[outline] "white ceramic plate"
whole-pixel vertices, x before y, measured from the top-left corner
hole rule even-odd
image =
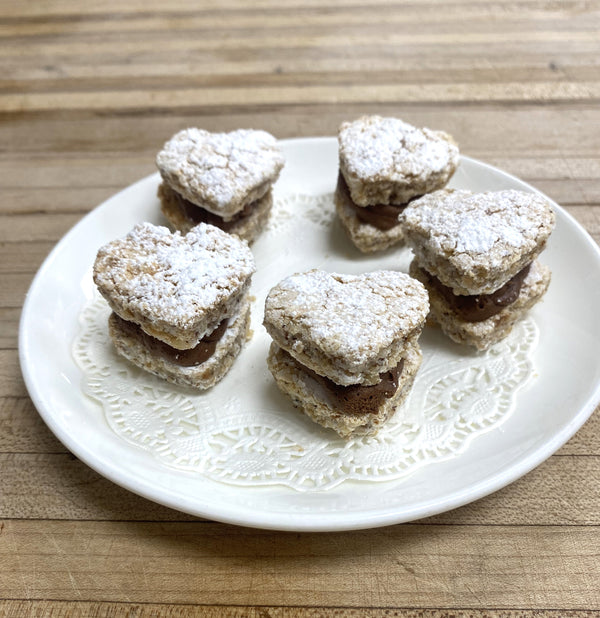
[[[536,309],[535,320],[540,333],[536,359],[536,382],[519,394],[516,411],[497,428],[477,437],[463,453],[450,459],[422,467],[407,478],[377,483],[343,483],[327,491],[299,492],[287,487],[241,487],[218,482],[202,475],[167,467],[147,452],[129,444],[111,430],[97,403],[81,393],[81,373],[70,350],[77,333],[79,315],[89,294],[89,272],[99,246],[128,232],[136,223],[146,220],[161,222],[156,197],[157,175],[153,175],[120,192],[89,214],[60,241],[39,270],[28,293],[21,318],[19,351],[23,376],[32,399],[49,428],[78,458],[113,482],[154,501],[191,514],[235,524],[282,530],[321,531],[359,529],[398,523],[436,514],[466,504],[505,486],[537,466],[567,441],[581,426],[600,402],[600,365],[597,352],[600,342],[600,249],[576,221],[556,204],[557,225],[543,259],[553,270],[553,282],[543,303]],[[277,185],[278,192],[319,195],[333,191],[337,174],[337,141],[331,137],[282,141],[287,164]],[[535,191],[531,186],[491,166],[464,157],[450,185],[475,191],[513,189]]]

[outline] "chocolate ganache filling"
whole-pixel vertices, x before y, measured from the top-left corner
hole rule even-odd
[[[410,202],[422,196],[416,196],[403,204],[398,205],[394,204],[380,204],[365,206],[365,207],[356,205],[351,198],[348,186],[343,176],[340,171],[338,178],[338,190],[344,197],[345,201],[354,211],[358,219],[364,223],[369,224],[383,231],[388,231],[399,224],[398,217]]]
[[[396,393],[404,364],[403,358],[393,369],[380,374],[380,382],[374,385],[363,385],[359,384],[346,386],[339,385],[326,377],[320,375],[298,362],[286,352],[288,358],[292,360],[300,370],[306,374],[320,385],[326,393],[330,404],[334,409],[345,414],[372,414],[377,413],[380,407],[385,400],[390,398]]]
[[[516,301],[520,293],[523,283],[529,272],[531,264],[528,264],[504,285],[491,294],[471,295],[455,295],[450,287],[444,285],[434,276],[423,269],[420,269],[427,279],[427,285],[436,290],[451,306],[454,311],[463,319],[470,322],[476,322],[483,321],[499,313],[503,309]]]
[[[228,232],[241,220],[249,217],[252,213],[257,201],[251,202],[247,204],[227,222],[221,217],[201,207],[186,199],[180,194],[173,190],[177,203],[181,211],[189,221],[195,224],[204,223],[212,225]]]
[[[214,354],[218,341],[223,337],[228,325],[228,319],[222,320],[215,330],[208,334],[193,348],[181,350],[174,348],[166,343],[146,333],[140,326],[133,322],[125,320],[114,314],[114,316],[117,320],[121,329],[129,336],[136,337],[151,354],[183,367],[190,367],[200,365],[210,358]]]

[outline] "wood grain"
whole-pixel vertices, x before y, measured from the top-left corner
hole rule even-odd
[[[111,618],[122,616],[134,616],[138,618],[154,618],[167,615],[172,618],[200,617],[217,618],[320,618],[324,613],[324,609],[301,606],[274,607],[270,606],[231,606],[217,605],[113,603],[96,602],[8,601],[0,605],[0,616],[16,617],[25,615],[78,618],[89,616]],[[505,618],[592,618],[593,613],[585,610],[502,610],[499,614],[495,611],[460,608],[451,612],[427,609],[403,609],[399,610],[369,607],[368,610],[346,607],[327,607],[327,615],[339,618],[358,618],[366,616],[377,618],[388,618],[396,616],[407,618],[445,618],[457,616],[464,618],[488,618],[494,614]],[[3,609],[8,613],[2,614]]]
[[[293,0],[283,3],[272,0],[134,0],[17,2],[0,0],[0,381],[0,616],[354,616],[586,618],[600,615],[600,417],[597,411],[574,437],[538,468],[496,493],[464,507],[414,523],[352,533],[292,534],[238,528],[186,515],[141,498],[109,482],[70,454],[46,427],[29,398],[20,371],[17,347],[20,311],[35,272],[58,241],[93,208],[133,182],[155,172],[154,156],[165,140],[181,128],[197,125],[216,132],[249,127],[267,129],[280,139],[335,134],[340,122],[368,113],[398,116],[416,125],[448,130],[457,140],[463,154],[488,162],[525,180],[555,199],[600,243],[600,5],[594,0],[420,0],[330,0]]]
[[[208,523],[51,522],[14,521],[5,523],[0,554],[19,546],[18,561],[0,574],[0,586],[9,598],[57,598],[63,600],[101,600],[104,593],[115,601],[186,603],[199,601],[209,604],[389,607],[411,605],[415,607],[478,607],[480,594],[485,594],[493,608],[545,607],[582,608],[583,600],[600,576],[600,567],[593,544],[594,530],[587,527],[554,528],[550,537],[545,527],[436,526],[408,525],[352,534],[287,534],[243,529]],[[356,577],[378,584],[367,591],[356,585]],[[568,575],[558,582],[555,574],[568,568]]]

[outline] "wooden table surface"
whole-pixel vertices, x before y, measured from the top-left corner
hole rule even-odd
[[[367,112],[398,116],[416,125],[448,130],[457,140],[463,153],[514,173],[551,196],[600,241],[600,3],[596,1],[379,0],[372,4],[352,0],[272,2],[268,0],[194,0],[0,1],[0,599],[0,616],[156,615],[303,616],[588,616],[600,614],[600,422],[596,413],[559,452],[517,482],[478,502],[425,520],[360,532],[286,533],[243,528],[196,518],[155,504],[116,486],[73,457],[44,425],[28,395],[19,369],[17,332],[22,303],[35,272],[58,240],[89,211],[114,193],[154,171],[155,152],[175,131],[192,125],[219,132],[242,127],[264,128],[280,138],[336,134],[339,123]]]

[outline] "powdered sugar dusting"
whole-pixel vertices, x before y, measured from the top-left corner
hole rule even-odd
[[[187,199],[219,209],[227,208],[230,204],[242,204],[247,195],[266,182],[273,183],[284,164],[284,158],[275,138],[267,132],[259,130],[241,129],[228,133],[213,133],[197,128],[189,128],[178,133],[166,143],[157,156],[157,165],[163,177],[176,190],[182,192]]]
[[[484,253],[489,251],[500,238],[511,246],[518,246],[522,241],[522,236],[517,228],[512,228],[503,221],[499,221],[496,226],[492,228],[482,226],[480,217],[465,216],[458,224],[458,229],[455,250],[461,252],[465,252]]]
[[[548,235],[552,228],[554,217],[550,206],[546,200],[535,194],[515,190],[474,194],[469,191],[455,191],[446,190],[433,193],[411,203],[404,211],[401,217],[410,237],[417,231],[418,243],[424,237],[431,250],[450,253],[488,254],[498,247],[502,254],[512,251],[529,251]]]
[[[340,155],[342,165],[349,174],[365,181],[380,179],[395,181],[432,174],[438,174],[450,166],[456,167],[459,155],[457,147],[448,134],[443,132],[417,128],[397,118],[385,118],[378,116],[366,116],[354,121],[341,124],[339,133]]]
[[[393,271],[377,271],[357,276],[338,274],[317,270],[293,275],[280,282],[270,293],[266,301],[265,318],[271,320],[281,320],[288,334],[292,337],[299,335],[301,340],[308,341],[327,355],[343,356],[347,362],[364,363],[369,356],[373,356],[399,338],[407,335],[422,323],[428,311],[427,295],[422,285],[405,274]]]
[[[111,302],[116,302],[126,310],[143,315],[147,320],[157,320],[181,327],[198,321],[199,317],[240,290],[255,270],[254,259],[246,243],[210,225],[200,224],[183,237],[179,232],[171,233],[167,228],[145,223],[136,225],[125,238],[113,241],[99,250],[94,269],[94,279],[103,295]]]

